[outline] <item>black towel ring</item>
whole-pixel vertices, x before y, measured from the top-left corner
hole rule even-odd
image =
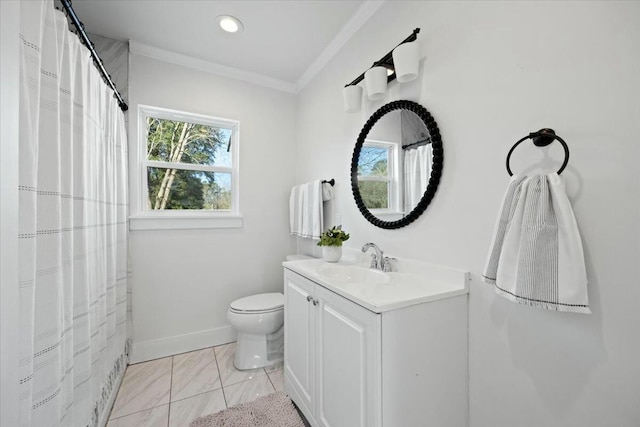
[[[516,147],[525,140],[531,138],[535,146],[542,147],[551,144],[554,140],[558,140],[564,148],[565,158],[563,163],[557,173],[558,175],[562,173],[568,164],[569,156],[569,150],[565,141],[555,133],[554,129],[545,128],[535,132],[531,133],[516,142],[509,151],[506,160],[506,167],[509,174],[511,177],[513,175],[509,163],[511,155]]]

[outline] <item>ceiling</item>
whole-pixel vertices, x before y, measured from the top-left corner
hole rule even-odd
[[[290,84],[300,86],[300,81],[314,69],[319,69],[318,59],[334,53],[373,12],[378,6],[371,4],[381,2],[366,0],[342,0],[254,1],[152,0],[73,0],[73,7],[88,32],[123,41],[131,40],[156,48],[239,70],[246,71]],[[225,33],[215,24],[215,18],[222,14],[234,15],[244,23],[244,31],[238,34]]]

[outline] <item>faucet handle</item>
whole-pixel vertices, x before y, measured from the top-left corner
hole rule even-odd
[[[382,264],[383,264],[383,271],[386,272],[392,272],[392,266],[391,262],[393,262],[397,261],[397,258],[388,257],[384,257]]]
[[[374,252],[374,254],[371,254],[371,259],[370,268],[375,269],[379,268],[378,267],[378,263],[377,256]]]

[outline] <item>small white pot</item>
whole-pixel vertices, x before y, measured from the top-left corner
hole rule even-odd
[[[328,262],[338,262],[342,255],[342,246],[322,246],[322,255],[324,260]]]
[[[343,99],[345,111],[348,113],[355,113],[360,111],[363,91],[362,87],[358,85],[350,85],[343,88]]]
[[[404,83],[409,82],[417,78],[419,69],[419,61],[420,57],[419,46],[417,42],[407,42],[409,43],[404,43],[395,48],[392,53],[397,82]]]
[[[387,86],[387,69],[381,66],[377,66],[371,68],[365,72],[365,83],[367,90],[368,98],[371,100],[379,100],[384,98]]]

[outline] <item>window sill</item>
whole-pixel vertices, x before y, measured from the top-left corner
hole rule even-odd
[[[243,217],[239,215],[215,216],[163,216],[138,215],[129,217],[129,228],[131,231],[154,230],[191,229],[206,229],[229,228],[238,228],[242,227],[243,221]]]

